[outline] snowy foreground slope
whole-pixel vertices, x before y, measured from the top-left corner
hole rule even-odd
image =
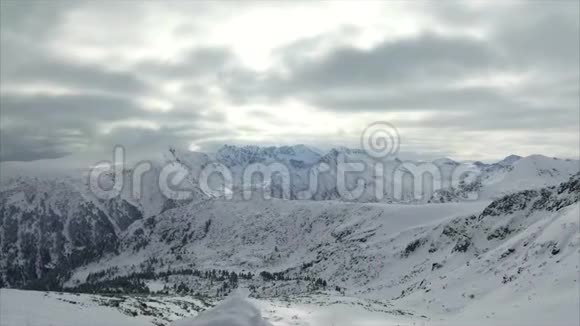
[[[460,313],[444,315],[433,318],[393,314],[393,306],[387,307],[375,302],[339,296],[317,295],[299,298],[289,301],[282,299],[237,299],[233,301],[225,299],[225,307],[219,305],[213,313],[204,314],[200,319],[195,319],[199,314],[196,310],[184,308],[184,302],[196,307],[196,303],[204,306],[201,302],[187,296],[179,297],[151,296],[135,299],[132,304],[123,304],[117,308],[113,303],[116,299],[107,296],[14,290],[0,289],[0,326],[45,326],[49,325],[68,326],[78,325],[101,326],[157,326],[161,325],[180,326],[198,326],[202,325],[237,326],[255,325],[266,326],[350,326],[354,325],[369,326],[420,326],[485,326],[492,325],[513,326],[578,325],[578,303],[577,288],[561,291],[559,287],[549,296],[533,300],[523,296],[515,296],[511,293],[504,293],[481,300],[474,300],[474,304]],[[222,321],[222,315],[234,317],[235,324],[214,324],[215,320]],[[264,321],[257,324],[246,323],[247,319],[251,320],[259,313]],[[151,311],[162,314],[163,318],[151,316]]]
[[[342,326],[363,325],[422,325],[424,318],[419,320],[408,317],[393,315],[380,305],[351,298],[321,296],[317,297],[301,298],[299,302],[293,303],[274,299],[270,300],[260,300],[235,296],[225,299],[213,309],[200,313],[195,310],[205,306],[204,302],[187,297],[150,296],[146,297],[117,297],[81,294],[13,290],[1,289],[0,294],[0,326],[75,326],[79,325],[96,326],[157,326],[161,325],[182,326],[297,326],[330,325]],[[154,316],[161,313],[163,317]]]
[[[171,326],[270,326],[272,325],[263,319],[260,311],[250,303],[242,293],[234,293],[227,298],[215,307],[199,314],[198,316],[177,321],[171,324]]]
[[[161,296],[157,297],[137,296],[110,296],[17,290],[11,289],[0,289],[0,326],[46,326],[50,325],[59,326],[76,326],[80,325],[93,326],[117,325],[122,326],[144,326],[165,325],[171,321],[193,315],[214,305],[211,301],[207,302],[203,300],[180,296]]]
[[[259,326],[366,325],[421,325],[425,318],[418,319],[392,314],[387,307],[371,302],[367,302],[352,298],[320,296],[305,297],[296,302],[291,302],[274,299],[266,300],[246,298],[235,294],[225,299],[214,308],[209,307],[207,302],[185,296],[181,297],[171,296],[109,296],[1,289],[0,294],[0,326],[75,326],[79,325],[96,326],[157,326],[161,325],[184,326]],[[198,312],[210,308],[205,312]]]

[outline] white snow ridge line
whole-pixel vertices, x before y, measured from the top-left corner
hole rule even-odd
[[[215,307],[201,313],[196,317],[179,320],[171,324],[171,326],[273,326],[263,319],[259,310],[246,300],[247,296],[247,291],[243,289],[231,295]]]

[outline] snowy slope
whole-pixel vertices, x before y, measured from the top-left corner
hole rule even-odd
[[[166,212],[154,218],[138,222],[131,226],[122,242],[121,256],[113,256],[79,269],[72,279],[83,280],[89,272],[114,266],[126,268],[127,272],[133,271],[152,257],[158,257],[157,265],[172,263],[173,268],[194,264],[201,269],[222,268],[230,270],[253,270],[262,269],[275,271],[299,267],[304,263],[319,260],[325,254],[328,260],[336,258],[325,250],[331,250],[340,256],[337,260],[350,260],[352,255],[364,253],[369,256],[380,254],[384,242],[388,242],[390,237],[408,228],[436,222],[445,219],[476,213],[486,206],[481,202],[467,203],[427,204],[422,206],[348,203],[328,201],[327,202],[274,200],[234,201],[212,200],[180,207]],[[344,271],[335,269],[341,265],[337,265],[324,274],[329,277],[331,271],[340,276]],[[147,245],[136,248],[134,244],[141,243],[138,239],[147,239]],[[180,261],[173,261],[177,253],[180,257]],[[372,240],[369,244],[363,242],[365,238]]]
[[[423,323],[437,325],[460,324],[467,319],[475,325],[498,324],[542,325],[554,320],[563,325],[578,325],[579,194],[578,161],[555,159],[537,155],[521,158],[514,155],[494,164],[475,163],[482,171],[478,178],[468,179],[456,189],[441,191],[429,202],[390,203],[389,197],[377,204],[367,195],[355,201],[340,200],[333,180],[337,161],[341,155],[351,160],[366,160],[363,152],[340,147],[322,155],[304,146],[269,148],[229,146],[213,154],[171,150],[153,164],[153,173],[144,179],[144,197],[135,200],[127,187],[120,197],[102,201],[87,191],[84,178],[17,178],[4,183],[0,189],[0,287],[58,288],[62,285],[74,290],[135,294],[145,290],[160,298],[179,296],[222,298],[239,286],[251,289],[251,301],[272,325],[314,325],[327,321],[334,324]],[[196,175],[208,164],[223,163],[240,173],[246,165],[257,162],[268,163],[280,160],[292,168],[294,195],[306,185],[309,168],[322,162],[331,166],[313,200],[253,199],[249,201],[207,197],[200,192]],[[195,191],[192,199],[177,201],[162,197],[155,176],[166,162],[185,164],[193,173],[180,185]],[[2,297],[22,298],[64,312],[54,324],[67,324],[84,304],[62,307],[63,300],[2,289]],[[164,324],[188,313],[172,309],[158,312]],[[446,158],[434,162],[443,169],[452,170],[458,163]],[[477,201],[460,200],[468,192],[479,192]],[[373,185],[372,175],[367,171],[362,173],[370,192]],[[402,163],[396,159],[383,162],[390,170]],[[10,304],[3,313],[14,316],[17,307]],[[256,188],[274,189],[270,183],[255,183]],[[126,299],[127,305],[140,305],[141,300]],[[87,303],[88,310],[109,308]],[[130,178],[132,170],[126,169],[123,178]],[[111,323],[121,318],[113,311]]]
[[[85,194],[77,183],[68,179],[51,179],[19,178],[0,188],[0,243],[2,251],[0,258],[0,283],[14,287],[26,285],[36,280],[40,280],[50,286],[73,268],[97,259],[106,253],[115,252],[121,232],[134,222],[142,218],[141,212],[134,206],[121,198],[115,198],[105,202]]]
[[[127,231],[131,234],[123,239],[123,253],[79,269],[74,274],[70,284],[82,283],[90,273],[115,267],[114,275],[127,275],[146,268],[159,272],[189,268],[204,270],[215,268],[239,272],[279,272],[284,276],[274,282],[257,277],[239,282],[254,289],[252,295],[259,298],[294,297],[313,292],[307,278],[318,277],[328,281],[329,287],[339,286],[341,293],[360,298],[392,300],[392,304],[417,316],[427,315],[432,321],[450,318],[469,312],[484,318],[500,318],[474,308],[480,300],[488,303],[500,299],[514,302],[527,309],[550,297],[566,311],[568,320],[573,316],[579,271],[577,259],[580,247],[578,219],[579,210],[580,176],[576,176],[558,186],[520,192],[500,198],[489,204],[481,202],[414,205],[398,205],[321,202],[270,201],[228,202],[214,200],[170,210],[143,225],[136,223]],[[216,287],[200,277],[167,277],[169,283],[184,282],[202,293],[215,294]],[[145,236],[150,242],[138,248],[133,247],[136,234]]]
[[[27,291],[8,289],[0,289],[0,326],[45,326],[49,325],[68,326],[86,325],[91,326],[153,326],[166,325],[172,321],[195,315],[212,306],[204,301],[188,297],[166,296],[162,297],[128,296],[107,296],[50,292]]]
[[[234,293],[227,298],[215,307],[201,313],[197,316],[192,318],[184,319],[172,323],[171,326],[273,326],[262,318],[261,313],[257,308],[247,301],[247,297],[240,293]]]
[[[435,194],[430,201],[435,202],[457,201],[467,197],[470,193],[475,198],[482,200],[495,199],[507,194],[529,189],[534,189],[557,185],[563,182],[580,171],[580,162],[576,160],[552,158],[540,155],[533,155],[523,158],[515,155],[511,155],[500,161],[492,164],[484,164],[476,161],[474,165],[479,172],[477,178],[472,178],[452,189],[444,189]]]
[[[331,296],[315,295],[296,298],[292,300],[276,299],[272,298],[267,300],[251,298],[235,293],[214,308],[195,317],[188,318],[174,322],[170,326],[297,326],[320,325],[348,326],[355,325],[379,325],[383,326],[396,325],[413,325],[423,324],[429,320],[423,317],[405,315],[391,305],[375,301],[369,301],[341,296]]]
[[[553,186],[565,181],[571,176],[579,172],[580,164],[577,160],[565,160],[538,155],[533,155],[516,160],[510,160],[509,157],[500,162],[498,165],[512,168],[506,169],[500,169],[492,170],[484,174],[482,181],[483,188],[481,196],[488,198],[499,197],[505,194],[528,189],[541,188],[547,186]],[[514,162],[511,164],[507,163]]]

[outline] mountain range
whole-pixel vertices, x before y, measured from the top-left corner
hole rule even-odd
[[[387,193],[380,201],[372,197],[375,181],[371,171],[364,171],[346,182],[351,189],[362,177],[366,192],[355,200],[340,198],[334,175],[339,156],[354,161],[377,164],[360,150],[339,148],[323,153],[300,145],[289,147],[225,146],[213,154],[171,149],[152,162],[152,171],[144,176],[142,197],[133,199],[130,187],[125,187],[119,197],[100,199],[88,190],[86,175],[50,178],[29,176],[4,180],[0,192],[0,282],[0,287],[99,293],[153,293],[170,295],[187,294],[210,298],[223,297],[239,286],[249,288],[253,298],[298,298],[322,291],[336,297],[357,298],[363,304],[383,304],[390,313],[432,320],[469,313],[487,315],[476,308],[484,302],[501,310],[497,303],[512,297],[530,310],[549,295],[554,304],[570,305],[577,301],[578,278],[580,174],[578,161],[534,155],[526,157],[511,155],[496,163],[470,162],[480,172],[474,177],[464,177],[458,184],[434,191],[428,198],[396,200]],[[283,198],[273,183],[257,179],[250,186],[272,194],[271,200],[256,196],[246,201],[239,196],[245,186],[238,177],[250,163],[284,163],[292,177],[290,198]],[[210,164],[221,164],[232,170],[235,180],[230,191],[235,194],[231,199],[206,194],[199,186],[200,172]],[[157,176],[164,166],[177,163],[187,166],[191,173],[179,185],[194,190],[190,199],[178,200],[165,198],[157,185]],[[308,186],[308,174],[322,163],[329,165],[328,173],[320,176],[317,190],[309,201],[300,199],[298,194]],[[431,162],[445,173],[464,163],[444,158]],[[405,162],[395,158],[380,161],[391,173]],[[129,181],[133,169],[127,167],[122,173]],[[211,186],[220,188],[219,180]]]

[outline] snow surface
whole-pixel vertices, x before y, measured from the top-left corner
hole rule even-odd
[[[166,212],[157,217],[155,229],[149,231],[141,222],[133,224],[123,239],[125,248],[121,253],[77,269],[68,284],[85,281],[87,274],[115,266],[123,268],[128,272],[151,257],[171,259],[176,245],[181,246],[180,253],[183,259],[178,262],[172,260],[173,268],[193,264],[203,269],[223,268],[236,271],[262,269],[275,271],[295,267],[316,259],[319,254],[311,248],[333,244],[339,234],[348,234],[344,241],[342,252],[334,265],[321,272],[326,276],[344,276],[343,264],[348,263],[351,250],[372,258],[374,262],[368,262],[368,267],[381,264],[380,259],[391,245],[391,238],[406,230],[480,212],[489,202],[450,203],[417,205],[365,203],[348,203],[332,201],[289,201],[274,199],[270,200],[236,201],[211,200],[204,203],[187,205]],[[138,251],[131,250],[136,240],[130,235],[143,228],[150,244]],[[264,259],[273,255],[277,246],[282,259],[275,259],[269,262]],[[212,221],[209,232],[204,236],[201,231],[208,220]],[[181,245],[183,236],[201,238]],[[367,243],[357,242],[357,238],[364,238],[373,235]],[[165,234],[171,234],[176,240],[171,242],[163,238]]]
[[[123,314],[117,309],[106,307],[93,305],[88,296],[83,296],[80,300],[72,295],[55,296],[51,294],[46,294],[41,292],[13,290],[9,289],[0,289],[0,325],[5,326],[76,326],[81,324],[89,326],[114,325],[121,325],[125,326],[136,325],[153,325],[142,318],[132,318]],[[69,302],[77,302],[73,305]],[[72,299],[76,301],[67,301]]]
[[[239,291],[231,295],[217,306],[202,313],[195,317],[177,321],[171,324],[171,326],[272,326],[262,318],[261,313],[256,307],[246,300],[246,295]]]
[[[172,321],[197,314],[198,310],[204,310],[209,307],[207,303],[190,297],[164,296],[155,297],[123,296],[107,296],[18,290],[12,289],[0,289],[0,326],[76,326],[80,325],[93,326],[152,326],[165,325]]]
[[[532,155],[527,157],[516,159],[509,157],[496,164],[502,168],[496,168],[492,167],[483,173],[483,187],[479,198],[497,198],[503,195],[527,189],[534,189],[543,187],[556,185],[567,180],[570,177],[578,172],[580,168],[580,163],[576,160],[567,160],[552,158],[540,155]]]
[[[481,299],[474,299],[474,303],[459,313],[428,317],[401,315],[395,313],[395,307],[382,305],[375,302],[340,296],[316,296],[295,298],[291,301],[278,298],[264,299],[246,298],[236,295],[226,299],[214,308],[198,314],[195,310],[187,312],[180,308],[181,302],[192,298],[183,297],[178,300],[171,301],[161,296],[152,296],[146,301],[149,306],[158,305],[160,311],[181,311],[186,318],[173,315],[173,322],[154,318],[136,310],[135,317],[122,307],[118,308],[98,304],[99,300],[108,300],[109,298],[96,295],[82,294],[78,295],[47,292],[12,290],[4,289],[0,290],[0,326],[75,326],[79,325],[102,326],[156,326],[160,325],[181,326],[351,326],[393,326],[397,325],[436,326],[489,326],[543,326],[547,325],[574,326],[579,324],[577,287],[567,291],[560,286],[549,295],[537,300],[531,300],[527,297],[515,295],[509,290]]]
[[[82,189],[83,183],[73,178],[36,179],[26,178],[3,184],[0,198],[3,204],[21,212],[23,217],[4,215],[18,223],[17,241],[0,258],[0,267],[4,268],[8,251],[17,267],[24,255],[23,235],[39,234],[43,231],[34,212],[54,212],[63,223],[64,249],[74,249],[69,223],[84,214],[87,205],[115,227],[108,235],[119,244],[72,271],[72,277],[64,284],[71,287],[87,282],[87,276],[101,271],[103,280],[147,271],[157,273],[193,268],[203,271],[218,269],[255,274],[253,280],[240,279],[238,286],[252,288],[251,299],[239,295],[228,298],[214,309],[198,314],[223,298],[215,291],[224,284],[189,275],[172,275],[143,280],[153,294],[148,296],[118,296],[81,295],[0,289],[0,325],[167,325],[175,320],[174,325],[335,326],[350,325],[580,325],[579,296],[580,214],[578,176],[565,187],[559,186],[578,170],[578,161],[557,159],[535,155],[523,158],[511,156],[495,164],[482,164],[478,201],[396,204],[340,201],[333,197],[332,184],[323,182],[324,193],[316,200],[226,200],[205,197],[197,193],[194,201],[175,204],[161,198],[153,177],[145,180],[145,197],[134,201],[126,190],[118,201],[100,202]],[[196,171],[216,157],[239,172],[246,163],[282,160],[295,167],[294,174],[302,183],[306,166],[321,161],[332,163],[339,153],[361,159],[361,152],[342,148],[323,155],[304,147],[296,146],[283,148],[227,147],[215,154],[170,151],[164,159],[183,162]],[[312,290],[307,280],[318,277],[327,279],[329,286],[323,290]],[[283,274],[286,279],[266,280],[258,276],[261,271]],[[132,222],[128,202],[138,208],[143,217]],[[180,283],[193,290],[188,294],[172,292]],[[450,168],[458,164],[449,159],[439,159],[435,163]],[[194,176],[184,182],[195,187]]]

